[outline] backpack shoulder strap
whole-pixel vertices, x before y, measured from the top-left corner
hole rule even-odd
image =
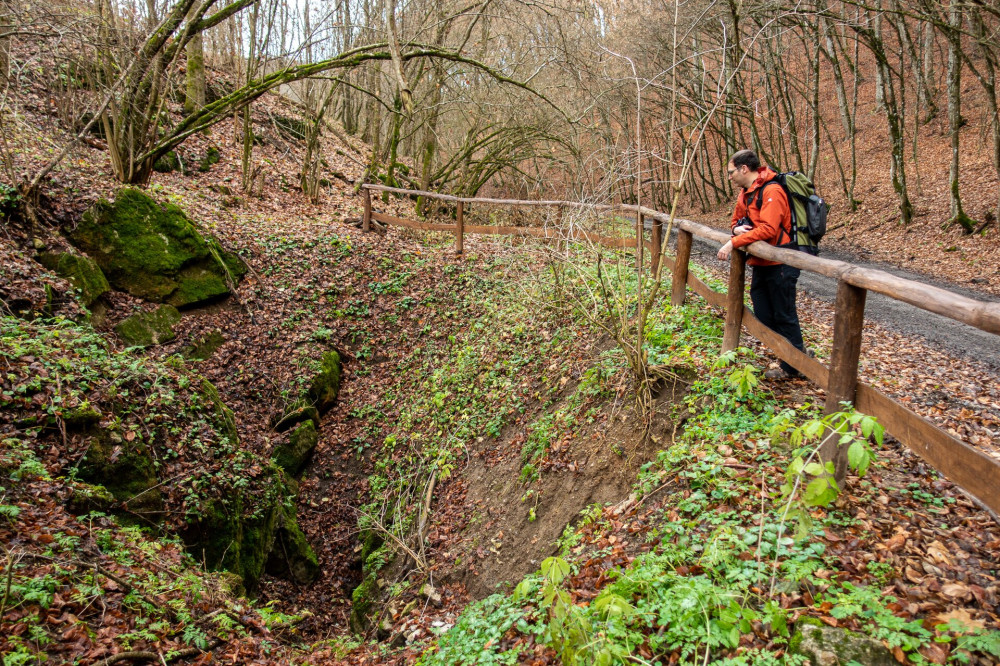
[[[756,205],[759,211],[762,204],[762,199],[765,188],[770,185],[775,184],[781,185],[783,189],[786,189],[784,185],[778,178],[774,178],[762,184],[760,188],[756,192]]]
[[[756,193],[756,204],[758,211],[761,209],[764,190],[769,185],[776,184],[780,186],[785,193],[789,208],[791,229],[787,230],[782,226],[779,230],[779,241],[783,232],[791,240],[795,240],[791,232],[797,228],[795,211],[789,191],[784,181],[784,174],[779,173],[772,179],[763,183]],[[781,243],[776,244],[781,246]]]

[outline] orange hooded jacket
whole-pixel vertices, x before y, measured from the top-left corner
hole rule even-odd
[[[769,187],[764,191],[760,208],[756,208],[756,195],[762,184],[776,177],[777,173],[765,165],[758,169],[758,177],[751,187],[740,192],[731,221],[731,228],[735,228],[743,217],[749,217],[753,224],[753,230],[732,238],[732,247],[737,249],[761,240],[775,246],[790,242],[791,214],[788,199],[783,187],[774,185]],[[750,266],[772,266],[781,264],[750,255],[748,262]]]

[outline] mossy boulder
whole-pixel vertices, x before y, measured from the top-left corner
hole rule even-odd
[[[385,561],[384,539],[380,533],[371,529],[364,529],[358,534],[361,547],[362,577],[362,582],[352,593],[352,608],[349,620],[349,625],[352,631],[359,634],[365,633],[371,624],[372,611],[380,598],[380,589],[378,585],[378,573]]]
[[[229,294],[229,281],[237,282],[247,271],[246,265],[236,256],[222,249],[214,239],[202,236],[180,208],[171,204],[160,204],[138,189],[126,188],[119,191],[114,202],[100,200],[86,212],[77,228],[70,236],[75,245],[93,258],[113,286],[145,300],[167,303],[180,308],[211,302]]]
[[[308,125],[305,121],[295,118],[278,115],[273,115],[274,125],[278,128],[280,134],[289,139],[300,141],[305,140],[308,129]]]
[[[71,482],[70,491],[66,501],[67,510],[76,515],[80,515],[96,511],[111,513],[117,501],[114,495],[102,486],[78,482]]]
[[[170,151],[154,161],[153,170],[159,173],[167,173],[175,171],[180,171],[186,175],[187,171],[186,164],[179,154],[174,151]]]
[[[294,509],[287,503],[294,494],[295,485],[275,465],[268,465],[264,471],[264,488],[252,496],[243,494],[212,500],[202,507],[183,535],[189,550],[198,561],[204,562],[209,569],[229,571],[240,576],[247,593],[254,594],[266,567],[301,583],[311,582],[319,572],[318,561],[297,523]]]
[[[897,662],[890,651],[881,641],[866,635],[836,627],[831,627],[809,618],[802,618],[797,623],[797,630],[789,643],[789,653],[807,657],[811,666],[835,666],[854,662],[870,666],[895,666]]]
[[[214,147],[209,147],[205,154],[199,162],[199,166],[198,170],[201,172],[208,172],[212,166],[216,164],[220,161],[221,157],[220,151]]]
[[[307,396],[310,403],[315,406],[321,414],[328,410],[334,404],[339,392],[342,368],[340,355],[336,352],[331,350],[322,355],[319,370],[312,380]]]
[[[109,291],[111,287],[97,263],[87,257],[70,253],[59,253],[43,252],[38,255],[37,259],[43,266],[69,281],[80,293],[80,299],[84,306],[90,307],[101,296]]]
[[[279,525],[276,531],[274,543],[269,555],[266,567],[267,573],[289,579],[299,584],[308,584],[314,581],[320,572],[318,559],[297,522],[295,509],[285,508],[281,516]]]
[[[342,370],[341,358],[336,351],[331,350],[324,353],[315,364],[315,374],[306,382],[307,389],[282,412],[274,419],[274,427],[279,432],[283,432],[300,423],[311,420],[318,426],[320,416],[332,407],[339,393]]]
[[[276,420],[274,427],[277,432],[283,432],[301,423],[310,421],[317,425],[319,421],[319,412],[314,406],[305,404],[298,402],[285,412],[280,414]]]
[[[88,447],[77,468],[77,477],[88,483],[104,487],[117,501],[126,503],[129,513],[141,515],[145,513],[158,517],[162,514],[163,503],[153,459],[148,447],[137,438],[130,441],[117,432],[98,430],[90,438]]]
[[[361,583],[352,591],[352,607],[349,619],[349,628],[356,634],[364,634],[370,626],[371,622],[370,615],[380,596],[378,584],[377,573],[371,572],[364,577]]]
[[[253,594],[257,588],[275,538],[275,532],[282,513],[287,490],[281,471],[270,465],[265,471],[265,490],[258,498],[242,494],[211,500],[197,510],[196,515],[183,535],[189,551],[211,570],[225,570],[239,575],[247,592]]]
[[[319,436],[314,421],[306,420],[297,426],[290,435],[288,441],[275,448],[273,459],[276,464],[292,477],[299,477],[310,459],[318,443]]]
[[[161,344],[173,339],[176,335],[172,326],[180,321],[180,313],[176,308],[170,305],[162,305],[154,310],[140,313],[127,318],[114,327],[115,331],[127,346],[147,347]]]

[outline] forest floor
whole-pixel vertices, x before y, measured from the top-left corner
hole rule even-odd
[[[554,552],[576,562],[566,588],[582,608],[610,584],[608,569],[626,570],[645,554],[671,543],[671,524],[696,523],[689,538],[732,517],[731,529],[766,526],[759,503],[783,479],[786,455],[768,454],[763,431],[706,430],[706,437],[685,443],[686,463],[660,452],[709,411],[701,402],[740,408],[719,393],[728,387],[708,343],[669,343],[669,356],[687,370],[661,398],[653,440],[638,438],[620,367],[608,340],[580,321],[546,310],[532,290],[545,283],[548,254],[515,240],[467,237],[465,258],[453,257],[449,236],[394,229],[365,235],[354,225],[363,205],[349,184],[361,176],[365,160],[361,145],[330,139],[325,149],[331,183],[317,204],[308,203],[296,185],[300,146],[277,129],[273,118],[292,111],[271,99],[257,109],[264,185],[255,196],[241,196],[238,150],[228,124],[192,138],[182,149],[194,160],[212,145],[222,158],[206,172],[156,174],[148,191],[159,199],[176,203],[228,248],[239,251],[254,270],[230,301],[183,315],[176,340],[146,353],[158,361],[217,331],[224,341],[214,356],[196,366],[234,411],[242,443],[264,457],[282,440],[269,425],[308,358],[331,345],[347,360],[339,403],[324,419],[317,453],[301,485],[298,515],[323,567],[319,580],[306,587],[265,577],[261,600],[301,620],[276,636],[250,625],[248,636],[214,647],[220,662],[413,663],[425,649],[445,660],[450,648],[436,637],[463,619],[462,610],[506,583],[515,585]],[[891,437],[866,479],[852,478],[840,508],[820,513],[813,543],[822,544],[824,559],[811,561],[808,583],[775,596],[790,622],[810,615],[829,626],[860,628],[873,618],[900,661],[941,663],[960,653],[961,636],[997,627],[1000,524]],[[396,479],[406,460],[383,446],[404,424],[429,438],[442,435],[439,416],[453,429],[470,422],[480,431],[461,435],[467,452],[436,485],[424,567],[441,597],[406,588],[385,610],[383,634],[395,647],[347,639],[351,592],[360,580],[358,515],[373,508],[372,478]],[[876,324],[866,325],[861,377],[985,452],[1000,458],[1000,386],[995,371]],[[918,269],[1000,295],[1000,234],[995,223],[975,237],[952,230],[900,228],[890,218],[891,201],[878,208],[868,208],[830,235],[830,243],[869,258]],[[33,230],[50,247],[61,246],[59,228],[74,224],[85,207],[116,190],[104,150],[85,145],[59,170],[45,190],[46,228]],[[137,629],[128,618],[93,638],[72,629],[80,616],[92,623],[98,603],[78,604],[67,593],[46,608],[52,652],[93,664],[125,649],[120,633]],[[69,520],[49,482],[38,480],[18,499],[21,512],[2,528],[40,559],[42,547],[24,535],[66,531]],[[31,241],[22,228],[3,227],[0,264],[6,294],[43,303],[45,281],[67,291],[31,260]],[[38,136],[55,145],[67,139],[41,89],[20,100],[26,115],[12,146],[23,153],[26,172],[44,162]],[[537,634],[511,625],[493,639],[470,643],[469,650],[517,650],[521,663],[557,663],[557,652]],[[762,385],[753,408],[821,405],[824,393],[803,380]],[[799,305],[807,340],[821,359],[829,358],[833,313],[826,304],[806,296]],[[113,340],[112,325],[147,304],[113,293],[97,330]],[[741,648],[783,651],[781,631],[756,619]],[[716,313],[694,296],[685,315],[714,341]],[[885,616],[870,598],[850,597],[845,582],[897,597]],[[125,588],[101,596],[104,612],[129,614]],[[112,570],[120,578],[140,579],[145,559]],[[680,339],[678,316],[660,311],[658,325]],[[700,566],[670,564],[669,575],[698,577]],[[379,205],[403,216],[412,214],[409,201]],[[131,644],[165,651],[165,644],[137,635]],[[557,549],[554,542],[586,507],[591,507]],[[525,621],[544,624],[546,613],[538,606]],[[13,623],[31,601],[0,616]],[[182,556],[173,548],[163,566],[175,566]],[[757,345],[755,363],[766,366],[768,354]],[[39,559],[38,575],[52,575],[51,564]],[[984,648],[970,659],[992,664]],[[60,447],[54,434],[40,450]],[[742,550],[726,566],[746,561]],[[934,628],[954,622],[967,630]],[[718,494],[698,497],[707,486]],[[649,636],[636,652],[650,649]]]

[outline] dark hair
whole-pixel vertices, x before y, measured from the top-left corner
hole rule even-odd
[[[753,150],[745,149],[737,152],[732,156],[731,161],[734,167],[738,169],[742,166],[746,166],[752,171],[757,171],[761,165],[757,155]]]

